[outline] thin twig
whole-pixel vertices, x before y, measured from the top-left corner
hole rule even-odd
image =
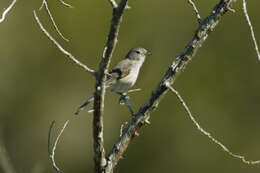
[[[150,97],[143,106],[141,106],[139,110],[134,119],[133,118],[128,126],[124,131],[122,135],[114,145],[111,151],[107,157],[108,159],[108,163],[106,167],[107,173],[111,170],[117,165],[123,154],[125,152],[136,133],[142,127],[146,124],[145,120],[149,118],[152,111],[156,109],[160,101],[169,89],[165,85],[166,81],[172,84],[175,82],[176,78],[183,70],[186,66],[192,59],[195,55],[197,51],[202,45],[208,37],[209,32],[212,32],[217,25],[220,21],[223,15],[228,11],[227,9],[231,4],[235,2],[235,0],[220,0],[218,4],[214,7],[210,15],[203,20],[196,30],[195,34],[190,41],[185,47],[183,52],[180,53],[170,66],[156,88],[152,93]]]
[[[4,10],[0,19],[0,23],[4,21],[7,14],[13,7],[17,1],[18,0],[13,0],[12,3],[8,6],[9,7]]]
[[[47,0],[43,0],[42,4],[39,10],[42,10],[43,6],[45,6],[45,8],[49,16],[54,27],[57,32],[61,37],[62,39],[68,42],[70,40],[68,39],[62,34],[57,25],[49,9],[48,5]]]
[[[57,46],[62,53],[66,55],[73,61],[78,65],[83,68],[85,69],[85,71],[89,72],[93,75],[95,76],[95,71],[91,69],[81,62],[69,52],[62,47],[48,32],[43,26],[40,21],[37,15],[36,11],[32,11],[34,12],[34,17],[36,20],[36,21],[40,27],[40,28],[49,39]]]
[[[259,51],[257,42],[255,36],[253,27],[251,22],[247,11],[246,0],[243,0],[243,8],[244,14],[246,18],[249,28],[250,28],[251,36],[253,40],[255,48],[258,58],[259,62],[260,60],[260,53]]]
[[[72,8],[74,7],[69,4],[63,1],[64,0],[58,0],[65,6],[71,8]]]
[[[259,164],[260,162],[260,160],[254,161],[245,159],[245,156],[240,155],[236,154],[235,154],[229,150],[226,146],[219,141],[208,132],[202,128],[198,122],[196,120],[192,114],[190,110],[179,93],[168,83],[169,84],[166,84],[169,89],[176,95],[178,99],[181,103],[185,109],[188,114],[189,117],[194,124],[200,132],[204,134],[205,135],[216,144],[220,146],[223,150],[233,157],[236,158],[243,160],[241,161],[247,164]]]
[[[52,122],[49,129],[48,136],[48,148],[49,156],[51,160],[53,168],[58,172],[56,173],[61,173],[61,172],[60,168],[56,165],[55,158],[55,151],[60,138],[69,122],[69,120],[67,120],[60,131],[56,139],[52,148],[51,150],[51,134],[53,127],[55,123],[55,121],[52,121]]]
[[[110,3],[113,8],[117,8],[118,6],[115,0],[109,0]]]
[[[195,4],[192,0],[188,0],[188,3],[192,6],[197,18],[198,23],[200,24],[201,22],[201,18]]]

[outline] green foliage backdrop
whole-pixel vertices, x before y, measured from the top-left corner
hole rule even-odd
[[[63,136],[56,152],[56,161],[60,168],[66,172],[93,172],[92,129],[92,115],[83,111],[77,118],[72,115],[75,110],[93,91],[95,82],[92,76],[85,72],[65,57],[46,37],[40,30],[33,17],[33,10],[39,8],[41,1],[30,1],[19,1],[7,17],[6,21],[0,24],[0,126],[4,135],[3,139],[17,172],[54,172],[48,159],[47,146],[47,133],[51,121],[56,119],[58,128],[68,119],[72,119]],[[242,4],[239,0],[234,7],[236,13],[229,12],[211,34],[192,62],[177,80],[174,87],[179,91],[200,123],[205,128],[236,153],[243,154],[252,159],[260,159],[260,125],[260,90],[260,64],[257,59],[246,21],[242,11]],[[228,155],[197,131],[174,95],[169,93],[163,100],[156,111],[151,115],[151,125],[144,128],[140,131],[140,136],[133,141],[125,154],[125,158],[119,164],[115,172],[133,173],[149,172],[153,173],[162,172],[209,172],[213,173],[222,172],[252,173],[259,172],[260,165],[252,166],[246,165]],[[132,9],[125,12],[119,35],[119,40],[112,61],[112,65],[120,60],[131,47],[142,46],[152,51],[153,55],[146,61],[139,79],[135,87],[144,89],[131,95],[131,102],[136,109],[145,102],[174,58],[180,53],[191,38],[197,26],[195,15],[186,1],[128,1]],[[102,53],[111,18],[111,5],[106,1],[86,0],[88,1],[66,1],[76,8],[71,9],[65,8],[57,1],[50,1],[49,6],[61,31],[70,39],[69,43],[62,41],[54,30],[45,12],[39,12],[40,18],[45,26],[59,41],[63,45],[84,63],[96,69]],[[119,135],[120,125],[131,117],[127,108],[118,104],[118,96],[107,92],[105,106],[105,144],[108,152]],[[256,0],[249,0],[248,5],[248,10],[254,26],[258,43],[260,43],[260,29],[259,10],[260,2]],[[207,16],[218,0],[196,2],[198,8],[202,17]],[[5,0],[0,2],[0,8],[8,7],[9,1]]]

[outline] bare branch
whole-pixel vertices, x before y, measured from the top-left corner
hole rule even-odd
[[[183,70],[195,55],[197,50],[199,49],[207,38],[208,37],[208,33],[212,31],[217,25],[221,19],[222,16],[227,12],[230,5],[236,1],[234,0],[220,0],[220,2],[215,6],[210,15],[203,20],[196,30],[195,34],[189,43],[185,46],[184,50],[173,62],[165,74],[155,90],[152,93],[150,97],[147,101],[139,110],[135,117],[128,126],[123,132],[122,136],[118,140],[116,144],[113,147],[107,158],[108,158],[108,163],[106,167],[106,171],[108,172],[116,166],[118,162],[121,158],[123,154],[126,150],[129,144],[136,135],[138,131],[142,126],[146,124],[146,120],[149,119],[151,112],[156,109],[162,97],[166,94],[169,89],[166,85],[166,83],[172,84],[175,82],[176,78]]]
[[[223,150],[233,157],[236,158],[243,160],[241,161],[247,164],[259,164],[260,162],[260,160],[254,161],[250,160],[246,160],[244,156],[236,154],[235,154],[232,152],[223,144],[215,138],[208,132],[201,127],[199,123],[198,123],[194,117],[186,104],[178,92],[174,88],[169,85],[171,84],[166,84],[169,89],[176,95],[178,99],[181,103],[185,109],[188,114],[189,117],[194,124],[200,132],[204,134],[205,135],[216,144],[220,146]]]
[[[107,40],[103,53],[103,54],[99,67],[99,71],[96,80],[96,90],[94,94],[95,99],[94,102],[94,115],[93,126],[94,146],[94,150],[95,154],[94,158],[95,162],[95,171],[97,172],[101,172],[106,163],[104,163],[105,157],[105,152],[103,144],[103,118],[104,100],[105,90],[104,83],[107,71],[109,66],[111,57],[115,47],[119,30],[121,19],[127,3],[127,0],[121,0],[118,6],[118,7],[113,9],[113,15]]]
[[[60,168],[56,165],[55,158],[55,151],[60,138],[65,129],[69,122],[69,120],[67,120],[60,131],[56,139],[52,148],[51,150],[51,134],[53,127],[55,123],[55,121],[52,121],[52,122],[49,129],[48,138],[48,150],[49,156],[51,160],[53,168],[58,172],[56,173],[61,173],[61,172]]]
[[[36,21],[40,27],[40,28],[49,39],[57,46],[62,53],[66,55],[73,61],[78,65],[83,68],[88,72],[95,76],[95,71],[91,69],[81,62],[69,52],[62,47],[48,32],[43,26],[40,21],[37,15],[36,11],[32,11],[34,12],[34,17],[36,20]]]
[[[117,8],[118,6],[115,0],[109,0],[110,3],[113,8]]]
[[[121,0],[117,8],[113,8],[113,12],[112,19],[110,26],[110,30],[108,34],[107,40],[103,52],[101,61],[99,65],[99,69],[96,78],[96,83],[94,97],[94,106],[93,127],[94,149],[94,165],[95,173],[98,173],[103,172],[104,168],[107,163],[105,157],[104,141],[103,134],[103,122],[104,102],[105,90],[104,83],[109,66],[113,51],[114,51],[117,42],[117,38],[123,13],[124,13],[127,3],[128,0]]]
[[[58,0],[65,6],[71,8],[72,8],[74,7],[69,4],[63,1],[64,0]]]
[[[188,0],[188,3],[192,6],[197,18],[198,23],[200,24],[201,22],[201,18],[195,4],[192,0]]]
[[[17,1],[18,0],[13,0],[12,3],[8,6],[9,7],[4,10],[0,19],[0,23],[2,23],[4,21],[7,14],[13,7]]]
[[[258,58],[259,62],[260,60],[260,55],[257,42],[255,36],[253,27],[251,22],[247,11],[246,0],[243,0],[243,8],[244,14],[248,23],[250,30],[252,39],[253,39],[254,44],[255,48]]]
[[[56,24],[56,23],[49,9],[48,5],[47,0],[43,0],[42,4],[39,10],[43,10],[42,9],[45,5],[45,8],[49,16],[54,27],[57,32],[61,37],[62,39],[68,42],[69,40],[64,36],[63,35],[60,31],[57,25]]]

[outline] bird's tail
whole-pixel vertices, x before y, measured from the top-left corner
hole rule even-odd
[[[94,96],[91,96],[85,103],[80,106],[74,114],[77,115],[78,115],[80,111],[84,110],[84,109],[88,104],[94,100]]]

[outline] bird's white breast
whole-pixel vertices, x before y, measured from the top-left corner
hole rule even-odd
[[[130,83],[132,84],[131,86],[135,84],[136,81],[141,67],[143,63],[143,61],[138,61],[134,63],[137,63],[133,65],[131,70],[129,74],[123,78],[119,80],[121,81],[120,82],[126,83]]]

